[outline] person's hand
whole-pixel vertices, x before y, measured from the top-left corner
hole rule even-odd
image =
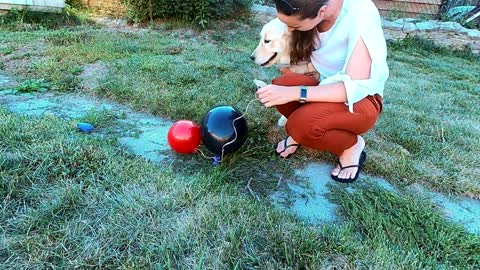
[[[298,87],[290,87],[274,85],[268,85],[258,89],[256,93],[259,99],[267,108],[272,106],[285,104],[293,101],[298,100],[299,95],[299,91],[300,91]]]

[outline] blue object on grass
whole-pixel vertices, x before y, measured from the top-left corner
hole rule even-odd
[[[212,159],[214,160],[213,163],[214,166],[218,166],[221,161],[221,156],[216,156]]]
[[[90,133],[95,127],[92,125],[88,123],[84,123],[81,122],[77,123],[77,126],[79,130],[83,132]]]

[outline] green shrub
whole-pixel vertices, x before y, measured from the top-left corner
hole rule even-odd
[[[65,3],[70,7],[77,9],[82,9],[86,7],[81,3],[81,1],[80,0],[66,0]]]
[[[205,0],[189,1],[167,0],[121,0],[127,8],[127,14],[130,21],[139,22],[149,19],[159,18],[164,19],[178,19],[183,21],[197,24],[204,28],[209,23],[215,20],[239,17],[248,13],[253,0]]]

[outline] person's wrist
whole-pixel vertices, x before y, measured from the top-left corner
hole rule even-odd
[[[291,101],[294,102],[298,102],[300,97],[301,90],[299,86],[295,86],[291,87],[293,91],[291,91]]]

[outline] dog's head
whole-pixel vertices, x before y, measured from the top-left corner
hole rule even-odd
[[[264,25],[260,33],[261,39],[258,46],[252,54],[251,59],[257,64],[262,66],[269,67],[278,62],[282,64],[290,64],[289,50],[290,34],[288,30],[288,26],[280,21],[278,18],[276,18]]]

